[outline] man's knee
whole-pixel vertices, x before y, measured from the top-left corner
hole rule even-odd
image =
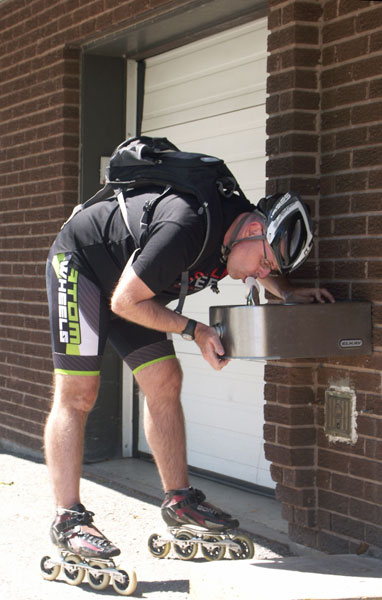
[[[168,359],[149,366],[141,371],[136,376],[137,382],[143,392],[147,398],[164,399],[178,399],[180,395],[182,384],[182,371],[179,363],[177,359]]]
[[[69,375],[56,374],[55,378],[54,395],[54,405],[58,405],[77,410],[86,413],[90,411],[93,407],[97,398],[99,386],[99,376]]]

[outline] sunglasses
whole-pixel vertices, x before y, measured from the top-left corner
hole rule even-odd
[[[260,262],[263,267],[272,271],[280,272],[280,270],[277,264],[274,264],[268,259],[266,250],[265,239],[265,235],[263,230],[262,244],[263,242],[263,253],[264,255]]]

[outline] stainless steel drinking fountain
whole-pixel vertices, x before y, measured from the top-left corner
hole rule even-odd
[[[222,340],[226,358],[249,359],[274,359],[364,355],[372,353],[371,330],[372,332],[371,307],[370,302],[360,302],[340,301],[335,303],[242,305],[228,306],[211,306],[209,312],[210,324],[216,327]]]

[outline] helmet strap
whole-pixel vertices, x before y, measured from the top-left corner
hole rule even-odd
[[[249,213],[244,215],[238,222],[233,231],[230,237],[228,244],[226,245],[223,244],[221,247],[221,254],[223,262],[226,262],[229,255],[231,251],[233,246],[240,242],[258,240],[265,240],[267,235],[263,234],[236,239],[239,233],[245,222],[253,213]]]

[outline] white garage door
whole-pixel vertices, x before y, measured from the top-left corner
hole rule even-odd
[[[142,134],[165,136],[183,150],[208,153],[223,158],[237,178],[243,190],[253,202],[264,196],[265,180],[265,140],[266,20],[259,20],[155,57],[146,61],[145,89]],[[184,371],[184,383],[182,399],[186,420],[188,443],[188,461],[191,466],[263,486],[274,487],[263,451],[263,362],[232,361],[221,373],[216,372],[200,357],[196,345],[174,335],[176,348]],[[208,306],[216,304],[245,304],[245,289],[243,284],[228,279],[219,285],[221,292],[218,297],[209,289],[186,299],[184,314],[208,324]],[[140,425],[139,451],[149,451]]]

